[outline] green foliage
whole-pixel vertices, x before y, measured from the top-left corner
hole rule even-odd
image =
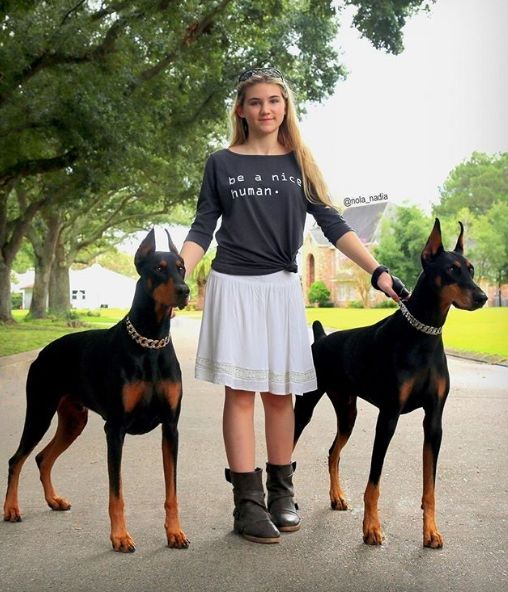
[[[14,259],[12,269],[16,272],[21,274],[34,267],[34,255],[32,247],[28,241],[24,240],[21,246]]]
[[[383,309],[390,308],[395,308],[398,306],[397,305],[394,301],[390,299],[386,299],[386,300],[379,301],[379,302],[373,305],[373,308]]]
[[[102,254],[97,257],[97,263],[106,268],[116,272],[136,279],[139,277],[135,269],[132,256],[123,252],[119,251],[115,247]]]
[[[475,151],[468,160],[460,164],[451,171],[444,183],[441,193],[441,202],[433,208],[433,213],[439,217],[454,217],[461,209],[466,208],[475,216],[485,214],[494,203],[501,202],[508,202],[508,153],[503,153],[491,155]]]
[[[359,309],[363,309],[364,307],[364,305],[362,301],[360,300],[353,300],[349,302],[348,302],[347,306],[348,308]]]
[[[435,0],[424,2],[420,0],[397,0],[393,1],[365,0],[346,0],[346,5],[355,5],[358,9],[353,19],[354,26],[361,32],[363,37],[368,37],[376,49],[383,49],[397,55],[403,51],[402,30],[407,19],[422,9],[428,11]]]
[[[478,217],[477,221],[473,229],[473,236],[475,240],[474,252],[483,263],[482,272],[482,276],[487,278],[499,285],[508,281],[508,202],[497,202],[489,208],[486,213]]]
[[[396,208],[394,218],[383,218],[382,223],[379,244],[375,247],[374,252],[376,258],[390,269],[391,273],[401,279],[409,290],[413,288],[421,271],[420,255],[432,229],[432,222],[418,206],[405,206]]]
[[[323,281],[319,280],[312,283],[308,291],[308,299],[310,303],[317,303],[318,306],[325,306],[329,302],[330,298],[330,290],[326,286]]]
[[[451,171],[441,191],[441,203],[434,207],[435,214],[442,217],[442,221],[447,228],[451,228],[460,219],[466,226],[466,249],[468,257],[474,262],[478,277],[500,284],[508,280],[508,152],[491,155],[475,151],[468,160],[460,164]]]
[[[58,227],[57,265],[61,270],[92,250],[102,250],[120,240],[120,235],[145,228],[149,223],[190,221],[206,156],[225,141],[227,113],[239,72],[247,67],[271,64],[283,69],[302,107],[306,101],[321,101],[333,92],[336,82],[345,75],[335,48],[338,9],[332,0],[235,0],[130,1],[73,2],[58,0],[50,2],[2,2],[0,10],[0,202],[8,204],[0,210],[0,228],[7,228],[0,243],[0,263],[9,269],[23,238],[34,223],[34,243],[44,240],[44,227],[51,212]],[[386,0],[381,9],[368,0],[354,3],[364,10],[356,24],[376,46],[399,52],[402,27],[406,17],[422,2]],[[3,295],[0,301],[0,319],[8,319],[10,314]]]
[[[11,293],[11,306],[13,310],[20,309],[22,306],[22,294],[18,292],[14,292],[16,293]]]

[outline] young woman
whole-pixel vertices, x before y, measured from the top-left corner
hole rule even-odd
[[[374,275],[374,285],[398,301],[392,286],[392,278],[367,250],[357,236],[331,205],[325,182],[311,154],[302,141],[291,91],[280,72],[273,68],[254,68],[240,74],[232,114],[232,138],[229,147],[212,154],[207,161],[195,219],[181,251],[189,275],[208,248],[219,217],[223,219],[216,237],[218,247],[208,281],[196,363],[196,377],[225,386],[223,433],[228,464],[225,477],[234,485],[234,529],[248,539],[259,543],[277,543],[281,537],[279,531],[296,531],[301,524],[294,502],[292,450],[294,421],[292,397],[317,388],[295,255],[302,243],[306,213],[312,214],[330,242],[367,272]],[[267,456],[267,503],[265,507],[262,474],[255,461],[254,405],[256,392],[260,393],[264,409]]]

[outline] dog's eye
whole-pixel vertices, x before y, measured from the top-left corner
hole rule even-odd
[[[161,265],[156,265],[158,266],[155,266],[154,270],[158,273],[162,273],[164,269]]]
[[[179,265],[178,270],[183,277],[185,274],[185,268],[184,266],[180,266]]]
[[[451,266],[449,266],[448,271],[451,273],[456,273],[460,272],[460,268],[453,265]]]
[[[469,268],[470,274],[473,279],[474,276],[474,266],[470,265]]]

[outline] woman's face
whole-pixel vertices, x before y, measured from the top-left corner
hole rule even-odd
[[[247,88],[243,104],[237,107],[237,113],[241,118],[245,118],[249,129],[249,136],[260,137],[276,133],[285,118],[286,106],[280,85],[268,83],[257,83]]]

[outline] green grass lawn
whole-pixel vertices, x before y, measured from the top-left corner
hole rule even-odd
[[[487,308],[472,312],[458,310],[453,308],[450,312],[443,333],[446,349],[460,353],[472,353],[479,357],[491,361],[502,361],[508,359],[508,308]],[[93,328],[105,328],[111,326],[123,317],[127,311],[123,309],[103,309],[100,313],[81,311],[78,318],[84,325],[78,328],[69,327],[64,320],[53,320],[27,321],[23,320],[26,315],[25,311],[14,311],[13,315],[17,322],[12,325],[0,325],[0,356],[4,356],[40,348],[56,338],[69,332]],[[344,329],[369,325],[393,313],[394,309],[310,308],[306,310],[308,323],[318,319],[329,329]],[[193,318],[200,318],[201,313],[196,311],[178,311],[176,315],[183,315]]]
[[[452,351],[477,354],[496,361],[502,361],[508,359],[508,308],[486,308],[471,312],[451,308],[443,332],[443,336],[445,347]],[[307,318],[309,322],[320,320],[324,326],[333,329],[345,329],[372,324],[393,313],[395,309],[365,309],[332,308],[328,309],[307,309]]]

